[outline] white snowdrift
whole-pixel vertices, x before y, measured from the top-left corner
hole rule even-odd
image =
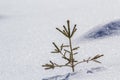
[[[59,27],[59,28],[64,24],[66,24],[66,19],[70,19],[72,24],[77,24],[78,30],[75,37],[74,36],[73,42],[86,32],[95,26],[104,23],[114,20],[119,19],[120,15],[120,10],[119,12],[120,5],[120,1],[118,0],[64,0],[0,0],[0,80],[41,80],[44,78],[56,75],[56,74],[61,75],[66,74],[71,72],[71,70],[66,68],[58,69],[47,71],[44,70],[41,66],[42,64],[47,63],[48,60],[56,60],[56,61],[61,63],[60,60],[59,56],[53,55],[48,53],[54,48],[51,46],[52,41],[62,42],[66,42],[65,38],[60,35],[55,29],[55,27]],[[107,70],[98,73],[92,74],[85,76],[83,75],[79,77],[73,77],[73,80],[118,80],[120,79],[119,74],[120,76],[120,61],[119,57],[120,47],[119,41],[120,43],[120,37],[117,36],[112,38],[107,38],[103,40],[98,40],[93,42],[77,43],[80,47],[79,51],[79,55],[76,57],[81,60],[90,56],[93,56],[98,53],[106,55],[104,57],[99,60],[103,63],[101,64],[92,63],[88,64],[80,64],[80,65],[76,67],[76,71],[83,70],[85,70],[82,68],[89,69],[93,67],[103,66],[107,66]]]

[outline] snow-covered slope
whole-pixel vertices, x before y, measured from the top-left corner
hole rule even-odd
[[[55,27],[62,27],[63,24],[66,24],[66,19],[70,19],[72,24],[77,24],[78,30],[75,37],[74,36],[73,42],[86,32],[95,26],[96,26],[102,23],[103,24],[114,20],[119,19],[120,15],[119,6],[120,8],[120,1],[118,0],[84,0],[30,0],[0,0],[0,80],[40,80],[46,77],[48,77],[56,75],[56,74],[60,75],[65,74],[71,72],[71,70],[66,68],[58,69],[47,71],[44,70],[41,66],[42,64],[47,63],[48,60],[55,60],[55,58],[57,62],[61,61],[59,57],[60,56],[49,54],[49,52],[54,48],[50,45],[52,41],[57,41],[58,43],[63,42],[67,42],[64,37],[60,37],[62,36],[55,30]],[[92,67],[101,66],[105,66],[109,69],[110,68],[111,69],[107,71],[111,74],[105,74],[108,72],[105,72],[86,77],[87,76],[82,76],[82,80],[90,80],[90,79],[94,80],[105,79],[118,80],[119,78],[118,76],[120,71],[119,66],[119,49],[120,45],[118,43],[120,39],[119,37],[110,37],[112,38],[107,38],[102,40],[98,40],[91,42],[79,43],[78,45],[81,47],[79,51],[78,59],[82,59],[100,53],[105,55],[102,59],[101,57],[102,64],[94,64],[96,63],[85,64],[79,65],[76,69],[77,72],[81,69],[87,68],[88,69]],[[74,78],[73,80],[77,79]]]

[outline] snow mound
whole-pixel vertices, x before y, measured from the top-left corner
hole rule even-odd
[[[99,26],[96,27],[98,28],[95,28],[87,33],[81,38],[86,40],[90,39],[91,39],[91,40],[104,38],[112,36],[120,35],[120,20],[116,21],[114,21],[109,23],[102,26],[97,27]]]

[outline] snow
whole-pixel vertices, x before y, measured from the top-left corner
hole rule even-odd
[[[85,78],[82,76],[86,76],[86,77],[95,73],[98,73],[96,72],[107,70],[103,67],[98,67],[94,68],[84,70],[81,70],[76,72],[68,73],[64,75],[59,75],[47,78],[43,79],[44,80],[71,80],[75,79],[76,80],[77,79],[81,79],[82,77]]]
[[[41,80],[44,78],[54,76],[57,74],[60,75],[66,74],[71,72],[71,70],[67,68],[58,68],[54,70],[49,70],[47,71],[42,68],[41,65],[46,63],[50,60],[56,60],[56,62],[62,63],[60,57],[49,53],[53,48],[51,45],[52,41],[56,41],[58,43],[63,42],[67,42],[67,40],[58,33],[55,29],[57,27],[61,28],[63,24],[66,24],[66,20],[70,18],[71,24],[77,24],[78,31],[77,31],[76,35],[73,39],[73,43],[74,42],[79,39],[79,37],[94,27],[98,25],[105,24],[111,21],[113,21],[119,19],[120,15],[119,6],[120,8],[120,1],[118,0],[63,0],[10,0],[0,0],[0,80]],[[76,44],[80,46],[80,47],[78,56],[75,58],[81,59],[81,60],[90,56],[94,56],[96,54],[100,53],[106,55],[99,60],[103,63],[101,64],[92,63],[86,64],[81,64],[76,67],[76,71],[87,69],[89,69],[93,67],[104,66],[108,69],[107,70],[93,74],[89,75],[83,75],[80,77],[78,76],[73,78],[72,80],[118,80],[120,79],[119,75],[120,75],[120,68],[119,55],[120,57],[119,50],[120,44],[117,43],[120,41],[120,36],[116,36],[108,38],[107,38],[100,40],[79,43]]]
[[[77,42],[78,43],[82,41],[89,41],[93,40],[100,39],[108,38],[114,36],[119,36],[120,34],[120,21],[118,20],[114,21],[112,21],[106,24],[100,26],[96,26],[96,27],[90,30],[79,38]]]

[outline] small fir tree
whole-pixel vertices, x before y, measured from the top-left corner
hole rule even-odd
[[[56,53],[61,55],[62,59],[66,60],[67,62],[63,64],[58,64],[50,60],[49,63],[42,65],[43,68],[44,66],[46,70],[49,69],[54,69],[56,67],[70,67],[74,73],[75,69],[75,66],[81,63],[85,62],[89,63],[87,62],[93,61],[97,63],[101,63],[101,62],[97,60],[99,58],[103,56],[103,53],[102,55],[98,54],[93,57],[90,57],[86,59],[84,59],[81,61],[76,60],[74,57],[77,53],[76,51],[80,48],[78,47],[73,47],[72,42],[72,38],[77,30],[76,25],[76,23],[74,26],[72,30],[71,30],[70,26],[70,22],[71,21],[67,20],[67,28],[64,24],[63,26],[63,30],[59,29],[60,28],[56,28],[59,32],[63,34],[68,40],[69,44],[65,45],[67,44],[61,44],[61,46],[58,46],[54,41],[53,44],[55,48],[54,51],[50,52],[52,53]]]

